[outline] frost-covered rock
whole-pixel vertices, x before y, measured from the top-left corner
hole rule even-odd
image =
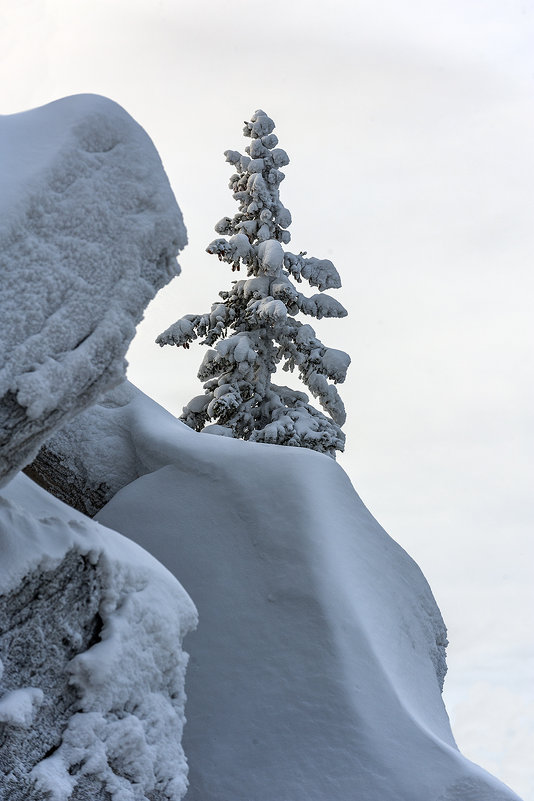
[[[139,393],[129,405],[130,440],[147,474],[120,490],[97,517],[147,548],[175,574],[197,604],[201,624],[187,644],[191,659],[187,680],[187,722],[183,739],[191,773],[187,801],[480,801],[519,801],[512,791],[459,753],[440,693],[445,671],[446,629],[429,587],[417,565],[382,529],[361,502],[343,471],[330,459],[302,448],[280,448],[218,436],[208,438],[191,430]]]
[[[99,394],[124,378],[124,355],[145,307],[156,291],[180,271],[175,257],[187,240],[181,216],[154,145],[140,126],[116,103],[94,94],[69,97],[31,111],[0,118],[0,151],[2,158],[2,179],[0,185],[0,309],[3,323],[0,335],[0,479],[8,477],[30,461],[46,438],[70,417],[95,401]]]
[[[110,500],[117,491],[146,472],[145,466],[140,462],[130,436],[130,419],[132,415],[132,402],[142,393],[127,380],[102,395],[97,402],[68,422],[52,436],[40,450],[35,460],[25,470],[24,472],[61,500],[91,517]]]
[[[196,608],[178,582],[150,555],[114,531],[107,530],[53,498],[20,474],[0,494],[0,799],[7,801],[144,801],[179,801],[187,788],[187,770],[181,740],[184,717],[184,676],[187,657],[181,649],[182,637],[196,624]]]

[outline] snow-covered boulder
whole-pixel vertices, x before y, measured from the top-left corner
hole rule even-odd
[[[358,497],[343,470],[330,459],[306,449],[266,445],[195,433],[140,393],[129,403],[129,439],[146,474],[119,491],[96,517],[141,544],[173,572],[193,598],[199,610],[200,627],[186,642],[191,658],[187,679],[187,724],[184,731],[184,749],[190,764],[188,801],[489,801],[519,801],[513,791],[459,754],[440,693],[445,671],[446,630],[429,587],[417,565],[380,527]]]
[[[146,306],[157,290],[179,272],[175,257],[187,240],[183,221],[154,145],[141,127],[117,104],[100,96],[79,94],[18,115],[0,116],[0,152],[3,160],[0,193],[0,308],[2,319],[0,338],[0,478],[4,480],[30,461],[48,436],[71,416],[90,405],[102,392],[123,379],[126,350]]]
[[[21,474],[0,493],[0,800],[5,801],[120,801],[179,801],[187,788],[187,771],[181,740],[184,717],[184,676],[187,657],[180,647],[183,636],[197,623],[194,605],[174,577],[145,551],[115,532],[106,529],[61,503]]]

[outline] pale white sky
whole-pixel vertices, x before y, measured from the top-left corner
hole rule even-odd
[[[334,0],[327,3],[273,0],[264,6],[240,0],[188,2],[177,0],[21,0],[16,4],[0,0],[0,113],[13,113],[77,92],[99,92],[122,104],[154,139],[184,215],[190,242],[180,260],[184,273],[153,302],[129,355],[131,380],[175,413],[202,388],[195,375],[203,354],[199,346],[187,352],[153,346],[155,336],[181,315],[207,309],[232,277],[205,249],[217,220],[234,212],[223,150],[243,148],[242,121],[261,106],[276,120],[279,139],[291,159],[280,194],[293,216],[291,249],[334,260],[344,282],[339,297],[349,311],[349,318],[316,326],[325,344],[346,349],[354,361],[342,393],[348,412],[346,453],[340,460],[362,498],[383,526],[420,564],[444,613],[451,641],[446,699],[460,748],[530,801],[534,801],[534,702],[533,393],[532,320],[534,233],[534,3],[530,0]]]

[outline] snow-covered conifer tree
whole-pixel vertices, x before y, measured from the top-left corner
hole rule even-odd
[[[290,162],[286,152],[277,147],[278,139],[273,133],[274,121],[259,109],[245,125],[244,135],[251,138],[244,155],[232,150],[225,151],[226,160],[236,168],[229,185],[240,208],[233,218],[225,217],[214,228],[222,237],[214,240],[206,250],[239,271],[244,264],[248,277],[233,282],[231,289],[219,293],[221,300],[213,305],[209,314],[184,316],[155,340],[162,346],[167,344],[188,347],[190,342],[200,336],[209,347],[197,375],[204,383],[205,395],[194,397],[184,409],[180,419],[199,432],[210,420],[212,432],[256,441],[310,448],[335,457],[335,450],[343,450],[345,437],[341,429],[346,417],[344,407],[335,385],[344,381],[351,360],[345,352],[325,347],[317,338],[312,327],[295,319],[298,312],[318,318],[347,316],[344,307],[322,290],[341,287],[340,276],[331,261],[305,257],[305,253],[294,254],[283,249],[290,239],[291,215],[279,199],[279,185],[285,176],[279,169]],[[324,413],[311,406],[306,394],[284,386],[276,386],[271,379],[281,361],[285,370],[297,369],[301,379],[323,408]],[[322,293],[307,297],[298,291],[291,279],[299,283],[305,279]]]

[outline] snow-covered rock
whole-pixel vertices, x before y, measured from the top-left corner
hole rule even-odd
[[[183,636],[197,623],[194,605],[174,577],[145,551],[115,532],[106,529],[61,503],[21,474],[0,493],[0,794],[1,801],[83,801],[160,801],[181,799],[187,787],[186,764],[181,744],[184,715],[184,676],[187,657],[180,647]]]
[[[519,801],[511,790],[460,754],[456,746],[440,692],[445,670],[446,631],[432,594],[419,568],[376,522],[356,494],[343,470],[328,458],[302,448],[272,446],[195,433],[138,393],[129,405],[129,437],[146,474],[121,490],[96,517],[144,546],[175,574],[197,604],[201,624],[186,644],[191,657],[187,680],[187,722],[183,738],[190,769],[189,801]]]
[[[57,101],[31,111],[0,117],[0,152],[2,156],[2,178],[0,186],[0,309],[3,323],[0,338],[0,478],[7,478],[31,460],[42,443],[66,420],[93,402],[100,393],[123,379],[126,350],[146,306],[157,290],[179,272],[175,257],[187,240],[183,221],[156,150],[144,130],[117,104],[97,95],[78,95]]]
[[[44,485],[48,491],[69,505],[92,517],[107,503],[119,489],[147,472],[145,466],[140,462],[129,433],[133,400],[142,393],[127,380],[105,393],[90,407],[79,414],[56,432],[41,449],[36,459],[25,471],[28,475]]]
[[[141,410],[149,406],[163,413],[162,409],[130,382],[125,379],[122,383],[100,396],[98,401],[61,427],[43,446],[37,458],[24,472],[35,480],[45,483],[48,491],[67,504],[92,518],[120,489],[153,469],[153,462],[150,456],[145,456],[132,437],[132,432],[137,430],[139,416],[143,417]],[[205,396],[200,396],[200,401],[205,401]]]

